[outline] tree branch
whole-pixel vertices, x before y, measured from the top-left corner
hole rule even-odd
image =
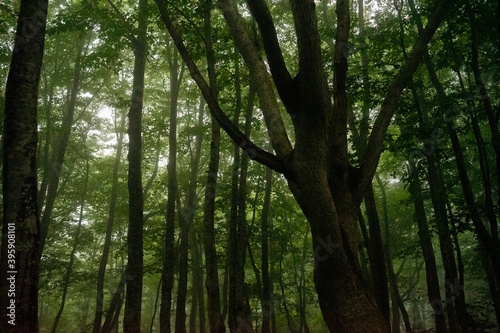
[[[225,113],[221,110],[217,100],[212,94],[209,86],[194,62],[184,44],[181,36],[175,27],[167,10],[163,0],[154,0],[157,4],[163,21],[173,40],[193,79],[197,84],[200,89],[207,104],[213,116],[236,144],[252,159],[269,167],[278,172],[282,173],[286,172],[285,166],[282,159],[270,153],[265,151],[256,145],[241,132],[231,121]]]
[[[332,128],[333,134],[337,141],[334,147],[337,152],[335,155],[340,159],[345,160],[348,154],[347,149],[347,131],[348,111],[347,88],[348,55],[349,51],[348,41],[350,25],[349,0],[338,0],[336,4],[337,22],[337,27],[334,57],[334,78],[333,95],[334,99],[332,123]]]
[[[268,7],[264,0],[247,0],[247,3],[252,14],[259,26],[263,42],[264,48],[273,78],[277,88],[279,95],[288,111],[289,110],[297,105],[297,96],[295,89],[293,80],[286,66],[279,43],[274,23]]]
[[[118,17],[122,20],[130,34],[129,36],[126,36],[132,43],[135,46],[137,42],[135,35],[133,26],[127,21],[125,17],[121,12],[111,0],[107,0],[107,1],[110,5]]]
[[[244,20],[241,16],[232,0],[219,0],[218,4],[223,14],[235,43],[243,57],[248,68],[253,81],[257,89],[261,107],[269,134],[272,145],[278,156],[282,158],[285,158],[291,155],[293,149],[287,135],[282,117],[279,110],[280,110],[266,66],[261,56],[245,28],[246,25]]]
[[[427,45],[436,31],[444,17],[451,2],[450,0],[442,0],[437,7],[436,11],[429,20],[427,25],[415,44],[411,53],[406,63],[389,87],[386,94],[379,114],[374,124],[368,143],[367,149],[362,161],[356,191],[354,195],[357,201],[361,202],[368,185],[370,185],[375,173],[382,150],[385,134],[398,105],[398,102],[403,91],[412,78],[414,73],[421,62],[424,56]]]
[[[323,67],[323,61],[321,53],[321,42],[318,30],[315,7],[314,0],[290,0],[291,7],[293,15],[297,40],[299,63],[299,77],[301,81],[310,86],[311,84],[318,85],[310,89],[315,90],[319,94],[323,94],[325,90],[326,80]]]

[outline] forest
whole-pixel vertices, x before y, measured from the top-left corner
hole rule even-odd
[[[0,86],[1,184],[0,332],[162,332],[296,332],[441,332],[500,332],[500,249],[498,223],[500,216],[500,1],[476,0],[4,0],[0,1]]]

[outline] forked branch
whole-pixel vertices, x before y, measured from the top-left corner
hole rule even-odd
[[[263,42],[264,48],[273,78],[282,101],[288,110],[289,109],[296,105],[296,95],[293,80],[286,66],[277,36],[277,34],[270,11],[264,0],[247,0],[247,3],[252,14],[259,26]]]
[[[280,173],[286,173],[285,166],[282,159],[270,153],[265,151],[256,145],[247,137],[233,124],[229,118],[221,109],[216,98],[213,95],[209,86],[194,62],[185,45],[180,34],[175,27],[163,0],[155,0],[158,6],[162,19],[174,42],[193,79],[197,84],[200,89],[205,100],[212,114],[220,125],[237,145],[252,159],[267,166]]]
[[[428,44],[444,18],[448,9],[451,4],[451,0],[442,0],[438,5],[436,10],[432,17],[430,18],[426,27],[420,35],[411,52],[406,63],[389,87],[386,94],[379,114],[374,124],[368,143],[366,152],[362,160],[355,197],[360,203],[368,185],[370,185],[373,178],[382,152],[384,137],[393,116],[397,108],[399,100],[404,89],[410,81],[423,58]]]

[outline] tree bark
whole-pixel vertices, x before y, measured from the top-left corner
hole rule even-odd
[[[18,18],[16,36],[5,93],[5,114],[2,141],[2,162],[3,216],[0,269],[0,331],[5,332],[38,332],[38,285],[40,242],[40,224],[37,194],[38,189],[36,160],[37,146],[37,101],[44,46],[47,11],[47,0],[34,1],[22,0]]]
[[[139,20],[138,32],[134,52],[135,56],[132,94],[130,110],[128,115],[129,119],[129,151],[128,155],[129,167],[128,177],[129,205],[128,246],[127,280],[123,327],[124,332],[141,332],[141,324],[142,287],[143,277],[143,224],[144,220],[143,211],[142,164],[142,117],[144,86],[144,76],[146,63],[147,43],[148,11],[148,5],[147,0],[140,0],[138,12]]]

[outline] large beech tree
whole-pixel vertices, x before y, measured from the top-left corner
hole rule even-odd
[[[22,0],[20,8],[16,36],[5,94],[5,114],[3,140],[3,218],[1,256],[0,282],[0,332],[38,332],[38,283],[39,263],[38,258],[40,242],[40,221],[38,212],[36,159],[37,145],[37,109],[38,93],[44,46],[48,0]],[[15,242],[9,241],[13,234]],[[15,290],[13,295],[9,290]]]
[[[389,332],[389,324],[379,308],[372,292],[363,278],[357,258],[356,216],[357,210],[371,183],[382,151],[385,134],[397,107],[400,96],[423,58],[425,48],[440,24],[451,2],[445,0],[436,2],[434,13],[416,42],[405,64],[388,87],[381,107],[368,138],[367,149],[362,155],[359,166],[353,167],[348,154],[347,98],[348,40],[350,27],[349,0],[338,0],[336,4],[337,26],[335,45],[333,97],[328,83],[323,61],[314,0],[290,0],[290,7],[293,14],[298,52],[298,75],[292,76],[289,72],[279,45],[276,29],[269,9],[264,0],[246,0],[247,4],[259,27],[266,56],[267,64],[246,29],[246,23],[232,0],[219,0],[218,4],[233,38],[246,63],[257,92],[274,152],[267,152],[253,144],[230,120],[219,106],[215,95],[197,67],[184,43],[176,23],[172,19],[166,0],[156,0],[163,20],[178,49],[205,98],[213,116],[221,126],[249,157],[281,173],[286,177],[290,189],[310,223],[315,253],[314,280],[322,313],[329,330],[340,332]],[[295,133],[295,145],[290,144],[273,84],[293,124]]]

